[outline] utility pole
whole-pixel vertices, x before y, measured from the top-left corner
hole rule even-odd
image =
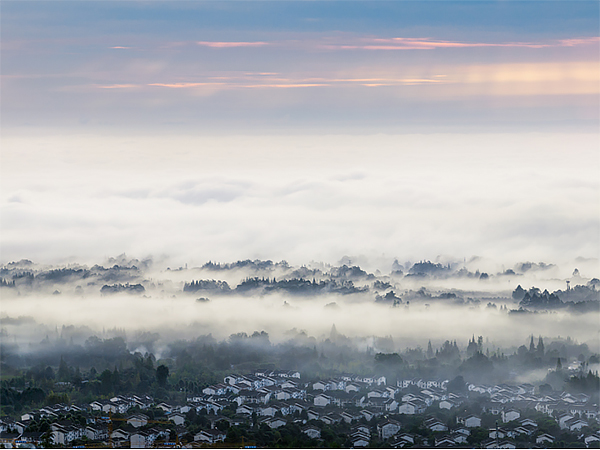
[[[498,426],[498,422],[496,419],[495,423],[496,427],[496,437],[495,435],[496,441],[496,447],[494,448],[498,449],[499,447],[499,443]]]

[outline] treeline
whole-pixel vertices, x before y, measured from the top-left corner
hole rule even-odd
[[[2,407],[5,414],[19,413],[24,408],[49,402],[52,395],[60,395],[65,401],[84,402],[120,394],[150,395],[159,400],[179,399],[190,394],[199,394],[204,387],[222,381],[224,376],[232,372],[249,373],[259,370],[299,370],[304,379],[318,379],[349,373],[363,376],[384,375],[391,385],[399,379],[420,378],[453,380],[459,377],[470,382],[488,384],[501,383],[518,373],[541,369],[552,369],[544,382],[555,388],[595,394],[599,391],[597,374],[587,372],[587,365],[598,363],[598,355],[592,355],[586,345],[567,340],[556,340],[545,343],[542,338],[530,338],[529,345],[522,345],[512,354],[506,355],[497,349],[490,351],[483,336],[471,338],[464,353],[455,340],[447,340],[436,348],[429,342],[425,351],[419,348],[397,352],[392,337],[359,342],[342,335],[333,326],[329,337],[320,341],[301,332],[291,333],[288,342],[273,344],[267,332],[237,333],[220,342],[209,334],[189,341],[181,340],[160,346],[160,360],[151,353],[131,352],[122,336],[104,340],[92,335],[83,346],[67,345],[61,340],[43,343],[38,353],[21,356],[9,354],[18,350],[3,344],[2,362],[4,378],[2,387],[12,392],[4,391]],[[580,361],[581,371],[573,375],[560,362],[572,361],[575,356]],[[17,363],[11,366],[6,361]]]
[[[32,264],[25,265],[28,269],[20,267],[14,267],[10,265],[0,268],[0,287],[32,287],[49,283],[54,284],[64,284],[76,282],[80,280],[90,283],[102,283],[131,282],[140,278],[143,274],[142,270],[135,265],[127,266],[115,264],[113,267],[104,267],[99,265],[95,265],[91,268],[81,267],[69,267],[54,269],[42,269],[38,271],[31,270]]]
[[[333,279],[316,281],[315,279],[309,280],[302,278],[296,278],[281,280],[278,281],[275,277],[271,278],[259,277],[248,277],[240,282],[233,290],[225,281],[207,280],[193,280],[189,283],[185,283],[183,290],[185,292],[195,292],[202,291],[222,294],[226,293],[235,294],[242,294],[255,293],[259,291],[266,293],[281,291],[293,295],[315,295],[332,293],[344,295],[359,293],[368,292],[368,287],[356,287],[351,280],[339,282]]]
[[[120,284],[109,285],[105,285],[100,289],[101,294],[106,295],[121,293],[141,294],[145,292],[144,286],[140,284],[130,284],[128,283],[124,284]]]
[[[251,260],[242,260],[232,263],[214,263],[210,261],[202,266],[202,269],[217,271],[226,271],[238,269],[243,269],[255,271],[271,271],[275,269],[288,269],[290,268],[289,264],[285,261],[274,263],[270,260],[263,261],[261,260]]]
[[[539,288],[533,287],[528,290],[523,289],[519,284],[513,292],[511,297],[519,302],[519,306],[526,311],[528,308],[536,310],[541,310],[566,308],[574,312],[596,312],[600,310],[600,291],[595,288],[598,284],[598,279],[593,279],[585,285],[578,285],[566,291],[558,290],[551,293],[547,290],[541,291]]]
[[[16,286],[14,278],[11,282],[11,280],[7,280],[3,278],[0,278],[0,287],[4,287],[13,288]]]
[[[41,365],[22,371],[21,375],[1,381],[2,415],[17,415],[25,410],[58,403],[87,403],[98,399],[109,398],[115,395],[136,393],[142,395],[150,395],[166,399],[175,393],[169,394],[166,383],[169,373],[168,369],[165,365],[157,364],[153,354],[143,355],[138,353],[129,355],[126,361],[122,361],[112,369],[106,369],[100,372],[94,367],[82,372],[79,368],[69,365],[62,357],[56,370],[50,366],[45,367]]]
[[[566,384],[566,389],[574,393],[580,393],[594,394],[597,396],[600,391],[600,378],[597,372],[593,373],[590,369],[586,375],[582,374],[582,375],[573,376],[569,378]]]

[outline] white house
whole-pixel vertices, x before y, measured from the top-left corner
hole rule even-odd
[[[363,417],[363,416],[359,414],[351,413],[345,411],[340,414],[342,418],[343,421],[349,424],[356,420],[358,420]]]
[[[102,440],[108,438],[108,428],[105,426],[93,425],[88,425],[84,431],[84,435],[90,440]]]
[[[564,413],[566,414],[561,414],[558,419],[559,427],[562,429],[567,429],[568,427],[566,424],[568,421],[574,418],[574,416],[570,414],[568,414]]]
[[[315,390],[319,390],[324,391],[329,389],[329,384],[323,381],[318,381],[314,383],[313,382],[312,389]]]
[[[399,413],[404,414],[411,415],[420,414],[424,412],[426,408],[426,403],[416,400],[404,403],[399,406]]]
[[[226,433],[216,429],[209,430],[204,430],[198,433],[194,437],[194,441],[199,442],[205,442],[210,443],[223,442],[226,437]]]
[[[345,391],[348,393],[353,392],[357,392],[361,389],[360,388],[357,384],[352,383],[348,383],[346,386]]]
[[[570,431],[579,431],[584,427],[585,427],[589,426],[588,422],[584,420],[575,418],[568,420],[565,424],[569,430]]]
[[[247,405],[242,405],[237,408],[236,409],[236,414],[242,414],[251,415],[254,411],[254,410],[251,406]]]
[[[424,425],[429,429],[435,432],[437,432],[448,431],[448,427],[442,422],[439,420],[435,418],[429,418],[424,421]]]
[[[442,400],[441,402],[440,400],[439,407],[441,409],[445,409],[450,410],[454,405],[454,403],[452,401],[448,400]]]
[[[105,405],[101,402],[99,401],[95,401],[89,404],[92,410],[97,411],[102,411],[104,406]]]
[[[63,426],[59,424],[52,424],[51,426],[53,443],[61,445],[66,445],[76,439],[80,439],[84,434],[84,429],[79,427],[68,425]]]
[[[394,420],[389,420],[389,419],[382,422],[377,426],[378,432],[380,439],[384,440],[388,439],[393,436],[400,431],[401,427],[400,423]]]
[[[287,379],[283,384],[282,382],[281,387],[284,389],[297,389],[298,387],[298,383],[295,381]]]
[[[148,434],[142,431],[136,431],[136,432],[130,435],[130,444],[131,448],[147,448],[151,445],[148,439]]]
[[[385,410],[389,412],[395,412],[398,410],[399,406],[398,402],[392,398],[388,398],[384,403]]]
[[[455,431],[449,436],[458,444],[463,444],[467,443],[469,437],[461,433]]]
[[[509,410],[502,411],[502,420],[504,423],[519,419],[521,415],[520,412],[514,409],[507,409]]]
[[[481,419],[478,417],[473,415],[469,415],[471,416],[467,416],[464,420],[463,423],[466,427],[471,428],[480,427],[481,425]]]
[[[278,409],[272,405],[269,405],[259,408],[258,413],[259,416],[263,416],[274,417]]]
[[[164,411],[164,412],[169,413],[173,411],[173,406],[168,404],[164,402],[162,402],[156,406]]]
[[[544,433],[536,437],[536,443],[539,444],[550,444],[554,443],[555,437],[549,434]]]
[[[317,406],[324,406],[322,407],[329,405],[331,402],[331,397],[328,396],[324,394],[319,394],[318,396],[314,397],[314,405]]]
[[[183,414],[179,413],[173,413],[169,415],[168,416],[168,420],[171,421],[177,425],[183,425],[185,421],[185,417]]]
[[[595,442],[600,442],[600,432],[597,432],[593,434],[585,437],[584,440],[586,447],[587,447],[591,446],[589,445]]]
[[[367,409],[364,409],[360,411],[360,414],[368,421],[372,420],[374,416],[375,417],[379,417],[381,414],[381,412],[379,412]]]
[[[414,443],[414,435],[412,435],[407,433],[403,433],[398,435],[397,434],[397,439],[400,440],[404,441],[407,443],[415,444]]]
[[[131,425],[136,428],[142,427],[148,424],[148,416],[141,414],[136,414],[131,416],[127,419],[127,423]]]
[[[440,446],[447,447],[454,446],[456,445],[456,441],[451,437],[447,435],[446,435],[435,439],[435,446],[438,447],[442,447]]]
[[[274,418],[269,418],[263,421],[263,423],[267,424],[270,428],[278,428],[282,426],[285,426],[287,422],[284,419],[276,417]]]
[[[110,437],[114,440],[116,439],[129,440],[130,434],[128,431],[120,429],[113,431]]]
[[[313,439],[318,439],[321,437],[321,433],[320,429],[315,426],[310,425],[303,428],[302,427],[302,432],[304,433],[308,436]]]
[[[368,446],[370,441],[370,439],[365,436],[361,434],[357,434],[359,435],[353,436],[351,438],[353,447],[356,448],[363,448]]]

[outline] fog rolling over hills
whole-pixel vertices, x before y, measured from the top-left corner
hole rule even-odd
[[[587,344],[591,351],[598,352],[599,280],[584,261],[566,277],[559,276],[566,270],[550,263],[522,262],[498,272],[484,272],[478,269],[478,260],[437,263],[427,261],[401,262],[395,259],[386,267],[370,272],[344,257],[337,266],[317,262],[295,267],[286,262],[249,260],[226,263],[208,262],[200,266],[165,267],[150,258],[139,260],[122,255],[92,266],[75,264],[64,266],[41,265],[27,260],[7,263],[1,267],[3,341],[14,345],[19,352],[31,352],[58,330],[66,329],[70,343],[82,345],[90,336],[124,336],[130,350],[157,350],[175,341],[209,335],[221,341],[236,333],[267,332],[272,343],[283,342],[298,334],[317,339],[328,337],[332,326],[351,340],[357,349],[399,353],[409,348],[426,348],[429,341],[440,345],[446,340],[465,342],[473,335],[484,337],[489,351],[519,347],[531,335],[573,339]],[[143,342],[142,335],[153,336],[150,344]]]
[[[479,270],[479,264],[492,264],[474,257],[468,261],[391,261],[375,271],[366,270],[346,256],[336,264],[313,263],[297,266],[284,261],[256,260],[165,267],[163,260],[129,258],[124,254],[97,264],[42,265],[26,259],[5,264],[0,268],[2,303],[1,329],[2,413],[14,418],[44,404],[59,414],[80,404],[100,421],[131,421],[138,413],[159,423],[172,444],[201,440],[203,434],[219,433],[226,446],[241,440],[270,448],[280,442],[272,430],[287,436],[286,447],[319,447],[323,442],[302,436],[312,425],[333,448],[356,446],[355,426],[366,426],[366,439],[376,444],[377,433],[369,434],[370,427],[379,429],[392,423],[420,445],[430,445],[428,426],[461,427],[457,420],[470,412],[479,422],[464,445],[486,440],[495,421],[517,423],[507,414],[520,415],[569,443],[595,436],[586,428],[580,436],[556,425],[561,421],[543,408],[580,408],[587,418],[579,427],[596,427],[598,400],[600,281],[589,268],[596,262],[584,260],[565,277],[566,268],[545,262],[520,262],[496,272]],[[27,422],[30,429],[58,427],[53,418]],[[127,405],[130,397],[142,402],[119,410],[117,404]],[[134,440],[139,432],[125,425],[114,432],[131,431]],[[334,424],[328,421],[336,414],[349,417]],[[388,445],[390,436],[380,435],[382,445]],[[247,398],[263,395],[263,400],[254,403]],[[80,410],[67,417],[89,414]],[[276,408],[281,414],[265,412]]]
[[[94,1],[2,2],[0,181],[0,444],[28,440],[38,447],[175,447],[203,443],[255,448],[455,447],[483,448],[576,447],[600,444],[600,151],[600,3],[596,1],[434,1],[112,2]],[[490,437],[497,420],[507,429],[506,443]]]

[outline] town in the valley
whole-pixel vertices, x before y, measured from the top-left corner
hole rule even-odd
[[[532,263],[494,275],[426,262],[414,263],[405,275],[398,265],[390,275],[370,274],[355,266],[330,267],[326,270],[290,267],[284,262],[244,261],[229,265],[206,264],[202,269],[166,270],[158,282],[139,268],[150,265],[137,261],[110,266],[47,268],[23,261],[2,268],[2,289],[14,312],[1,318],[0,445],[11,448],[194,448],[198,447],[301,448],[589,448],[600,447],[597,326],[600,280],[583,278],[577,269],[562,290],[523,289],[520,284],[512,293],[489,291],[491,280],[518,276],[522,282]],[[51,325],[43,314],[21,315],[18,305],[38,302],[40,309],[63,302],[79,314],[106,315],[112,327],[91,328],[92,316],[77,324]],[[415,277],[419,283],[473,283],[472,290],[401,288]],[[138,321],[122,329],[115,325],[126,314]],[[219,278],[190,278],[189,272],[213,274]],[[316,333],[302,326],[320,320]],[[537,271],[552,270],[540,263]]]
[[[385,448],[438,447],[507,448],[598,447],[600,443],[598,397],[587,394],[554,391],[548,385],[516,384],[475,384],[458,377],[452,380],[419,378],[399,379],[392,384],[383,376],[362,376],[347,374],[321,379],[306,379],[300,371],[262,370],[247,374],[230,373],[219,383],[204,387],[199,394],[188,395],[182,386],[185,402],[158,401],[149,396],[119,395],[82,404],[55,403],[26,412],[14,419],[3,417],[0,423],[2,444],[7,448],[31,448],[48,447],[73,448],[121,447],[130,448],[173,447],[191,448],[204,447],[304,447]],[[591,372],[579,378],[597,382],[597,377]]]

